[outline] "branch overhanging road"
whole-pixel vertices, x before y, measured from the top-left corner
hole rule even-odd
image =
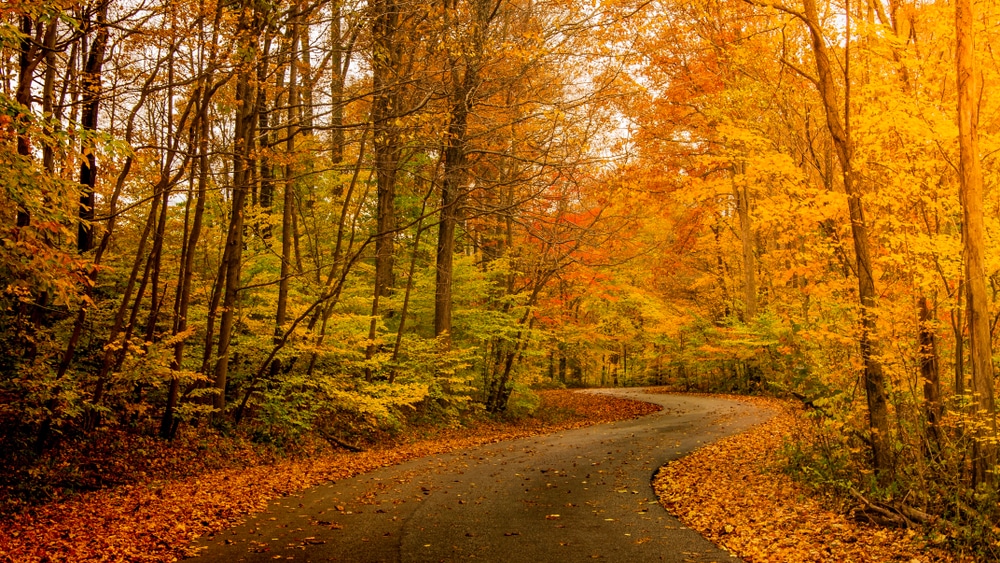
[[[205,547],[197,563],[276,560],[365,562],[500,561],[507,563],[569,562],[596,559],[627,562],[735,562],[739,560],[684,526],[659,505],[650,480],[660,466],[714,440],[745,430],[769,415],[745,403],[706,397],[656,394],[620,389],[599,391],[662,405],[665,410],[641,418],[478,447],[470,450],[430,456],[314,488],[274,501],[266,511],[197,545]]]

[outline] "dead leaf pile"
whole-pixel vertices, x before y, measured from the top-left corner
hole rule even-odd
[[[859,522],[829,509],[779,469],[777,456],[787,437],[801,434],[806,426],[790,406],[776,400],[740,397],[744,401],[773,410],[776,414],[768,421],[742,434],[721,440],[661,468],[654,480],[654,487],[663,505],[686,525],[748,562],[827,562],[834,563],[900,561],[915,563],[961,560],[943,550],[926,545],[914,530],[887,529]]]
[[[558,417],[531,417],[514,422],[483,422],[471,428],[443,431],[431,439],[383,444],[361,453],[335,453],[302,460],[214,471],[187,478],[156,481],[86,493],[72,499],[37,507],[0,520],[0,561],[14,562],[71,561],[174,561],[186,555],[193,538],[220,531],[265,508],[270,500],[325,481],[334,481],[422,456],[443,453],[485,444],[644,415],[660,409],[654,405],[606,396],[559,390],[542,393],[542,413],[558,412]]]

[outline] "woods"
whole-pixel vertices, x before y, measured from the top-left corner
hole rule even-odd
[[[1000,75],[992,50],[998,7],[986,2],[700,0],[693,2],[462,0],[345,2],[14,0],[0,7],[0,443],[14,467],[33,467],[66,442],[94,440],[108,430],[169,440],[208,428],[279,446],[313,433],[342,444],[419,420],[450,425],[469,415],[505,416],[532,409],[534,387],[647,385],[796,397],[811,409],[812,433],[790,446],[793,470],[818,486],[860,497],[911,524],[934,526],[952,541],[997,556],[997,442],[993,347],[1000,295],[997,97],[990,94]]]
[[[553,276],[566,269],[583,240],[572,236],[573,249],[547,237],[570,214],[595,214],[595,190],[607,172],[587,145],[609,117],[601,113],[609,85],[594,80],[585,91],[573,87],[604,54],[577,55],[587,37],[578,28],[612,17],[561,5],[476,2],[434,4],[384,2],[368,4],[70,4],[26,2],[4,7],[5,163],[9,219],[5,256],[5,426],[18,429],[18,440],[45,450],[59,434],[115,423],[171,437],[182,424],[203,419],[254,420],[285,432],[321,425],[382,426],[418,403],[460,408],[471,400],[504,412],[519,372],[534,370],[524,354],[538,345],[532,310]],[[601,229],[594,220],[580,229]],[[563,69],[584,64],[575,75]]]

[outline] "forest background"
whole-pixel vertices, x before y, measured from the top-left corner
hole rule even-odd
[[[1000,98],[989,95],[1000,79],[994,50],[1000,6],[991,1],[734,1],[376,0],[353,2],[165,0],[117,1],[10,0],[0,17],[0,442],[15,481],[53,474],[51,453],[66,444],[213,431],[283,447],[310,433],[342,445],[422,420],[452,425],[471,415],[528,412],[536,402],[531,387],[664,384],[690,389],[794,395],[813,408],[813,434],[792,449],[792,464],[811,481],[889,508],[887,518],[927,524],[989,553],[998,547],[993,341],[1000,319],[1000,190]],[[70,482],[80,468],[59,468]]]

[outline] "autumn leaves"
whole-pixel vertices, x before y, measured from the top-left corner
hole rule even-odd
[[[866,493],[884,499],[908,498],[918,509],[975,520],[945,498],[950,494],[967,494],[991,480],[995,461],[992,339],[996,301],[989,288],[1000,264],[993,258],[996,206],[987,189],[996,170],[991,154],[995,124],[984,118],[997,103],[988,93],[998,71],[985,54],[995,37],[970,10],[991,10],[974,2],[953,5],[900,2],[802,2],[711,2],[671,9],[669,23],[646,37],[644,51],[656,54],[643,69],[648,99],[634,115],[642,122],[639,169],[659,174],[644,187],[669,194],[661,215],[672,227],[669,243],[688,252],[685,258],[674,258],[659,284],[686,287],[693,295],[671,299],[682,313],[671,342],[678,381],[738,387],[762,376],[773,389],[790,390],[821,407],[817,415],[829,420],[821,472],[827,479],[850,479],[871,489]]]

